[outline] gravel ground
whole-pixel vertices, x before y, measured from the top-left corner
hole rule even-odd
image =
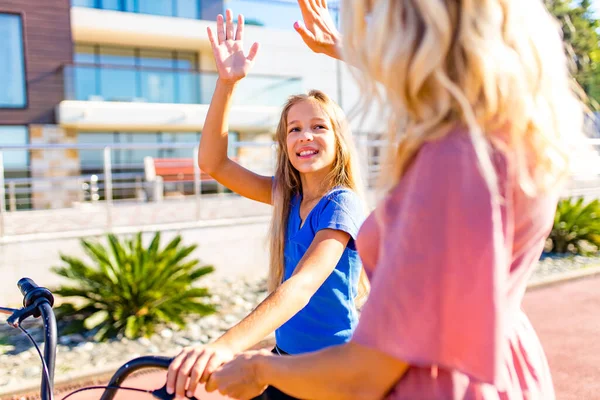
[[[220,306],[218,314],[190,321],[184,330],[174,330],[167,327],[161,328],[157,334],[148,339],[129,340],[125,338],[104,343],[96,343],[90,338],[77,334],[60,337],[57,352],[56,376],[97,370],[110,365],[119,364],[137,356],[150,354],[171,355],[178,353],[183,346],[209,343],[246,315],[266,296],[266,285],[264,279],[215,280],[209,277],[204,280],[204,285],[210,288],[213,294],[212,301]],[[41,368],[37,353],[23,334],[3,323],[0,327],[0,393],[5,393],[23,385],[31,384],[35,385],[39,384]],[[531,283],[554,275],[594,265],[600,265],[600,255],[591,257],[573,256],[552,256],[544,255],[538,265],[531,278]],[[39,344],[42,340],[42,334],[38,319],[24,324],[25,328],[32,334]]]
[[[587,267],[600,265],[600,255],[592,256],[578,256],[568,255],[564,256],[544,254],[540,260],[536,269],[535,269],[530,281],[537,281],[553,275],[564,273]]]

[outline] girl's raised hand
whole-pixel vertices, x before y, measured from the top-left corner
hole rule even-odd
[[[238,20],[237,29],[234,36],[234,27],[231,10],[227,9],[225,22],[222,15],[218,15],[217,20],[217,41],[210,27],[206,28],[213,52],[219,77],[219,79],[225,82],[234,83],[244,78],[251,69],[259,47],[258,43],[254,43],[251,47],[247,56],[244,54],[243,47],[244,19],[242,15],[238,15]]]

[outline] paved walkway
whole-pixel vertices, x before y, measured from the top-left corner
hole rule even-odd
[[[558,400],[591,400],[600,399],[600,326],[600,276],[593,277],[533,290],[526,294],[523,307],[530,318],[544,346],[551,367]],[[126,382],[128,386],[144,388],[160,387],[164,382],[164,373],[159,372],[139,376]],[[130,392],[123,392],[116,399],[150,400],[152,396]],[[226,398],[216,393],[208,394],[198,389],[196,397],[202,400],[222,400]],[[85,392],[69,398],[69,400],[85,400],[98,399],[98,392]],[[63,398],[65,394],[60,394],[57,398]]]
[[[600,400],[600,276],[552,286],[528,292],[524,300],[524,308],[539,336],[546,353],[550,365],[558,400]]]

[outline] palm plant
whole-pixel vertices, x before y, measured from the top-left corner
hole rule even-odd
[[[180,327],[185,325],[185,316],[192,314],[202,316],[215,312],[214,305],[201,301],[210,295],[206,288],[193,287],[196,281],[214,270],[212,266],[198,266],[199,260],[188,258],[197,245],[183,246],[179,234],[160,250],[160,233],[156,233],[147,248],[143,246],[141,233],[122,242],[113,234],[107,234],[108,247],[85,239],[80,242],[92,264],[88,264],[82,259],[61,254],[61,259],[66,265],[53,268],[54,273],[71,280],[73,284],[60,287],[54,293],[65,298],[76,298],[77,302],[66,302],[57,308],[57,315],[69,321],[65,328],[68,332],[81,331],[94,331],[96,340],[105,340],[120,335],[132,338],[151,335],[160,324],[173,323]]]
[[[600,200],[597,199],[586,204],[585,205],[583,197],[578,199],[569,198],[559,201],[555,216],[553,228],[548,238],[551,245],[549,249],[550,252],[563,253],[587,254],[597,252],[600,248]]]

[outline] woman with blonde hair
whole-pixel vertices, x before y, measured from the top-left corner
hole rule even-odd
[[[203,130],[199,150],[200,167],[220,183],[247,198],[273,205],[273,213],[270,242],[269,296],[246,317],[211,344],[186,348],[172,361],[167,376],[167,390],[180,396],[191,395],[199,383],[204,383],[215,369],[238,353],[253,346],[275,330],[276,342],[275,353],[293,355],[311,352],[349,341],[358,321],[356,305],[368,290],[368,280],[364,274],[354,241],[366,214],[362,196],[356,152],[344,115],[340,108],[322,92],[314,90],[305,95],[291,96],[284,106],[276,132],[278,151],[275,176],[260,176],[246,169],[227,157],[228,119],[236,86],[249,72],[258,50],[258,44],[254,43],[246,56],[243,51],[243,16],[239,16],[235,35],[232,12],[227,9],[225,22],[220,14],[217,19],[217,37],[207,28],[218,72],[218,78]],[[269,393],[285,398],[274,387]]]
[[[347,0],[342,6],[345,33],[343,40],[334,28],[324,0],[299,0],[305,23],[294,26],[311,49],[338,58],[342,57],[356,68],[366,103],[376,99],[390,111],[386,196],[361,228],[357,245],[366,270],[371,276],[372,289],[351,342],[302,356],[275,358],[261,352],[242,354],[216,371],[206,386],[238,399],[250,398],[271,384],[291,396],[309,399],[529,399],[552,400],[555,396],[549,368],[540,341],[520,306],[526,286],[552,226],[556,204],[570,170],[569,152],[582,138],[583,107],[573,90],[558,25],[539,0]]]

